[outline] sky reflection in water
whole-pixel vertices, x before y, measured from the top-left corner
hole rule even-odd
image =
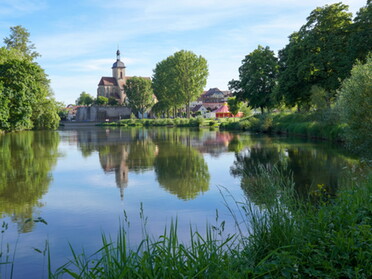
[[[255,166],[262,164],[269,166],[278,165],[284,172],[293,173],[297,190],[303,197],[318,184],[325,184],[331,192],[335,191],[356,162],[337,146],[294,139],[278,138],[207,130],[171,129],[119,129],[91,128],[75,130],[64,130],[57,132],[24,132],[0,136],[0,217],[10,225],[3,242],[10,243],[12,250],[18,237],[16,279],[32,273],[37,279],[46,266],[42,267],[42,256],[33,249],[43,249],[45,240],[49,240],[54,266],[62,265],[70,255],[68,241],[78,250],[83,247],[88,254],[100,248],[100,234],[104,232],[115,236],[125,211],[129,220],[129,237],[133,247],[142,238],[140,212],[142,206],[147,219],[147,230],[154,235],[160,235],[172,219],[178,218],[179,235],[182,240],[188,240],[190,224],[203,232],[207,221],[214,225],[217,208],[220,216],[219,222],[226,220],[226,233],[234,233],[233,222],[223,202],[219,186],[224,186],[235,199],[241,200],[246,197],[260,206],[259,189],[251,186],[256,177]],[[41,217],[49,224],[29,222],[25,223],[27,219]],[[0,272],[4,275],[4,266]]]

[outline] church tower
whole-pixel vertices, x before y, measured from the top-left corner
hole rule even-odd
[[[112,72],[113,76],[117,81],[126,79],[125,78],[125,68],[126,68],[124,64],[120,59],[120,53],[119,48],[116,53],[117,57],[117,61],[113,64],[112,68]]]

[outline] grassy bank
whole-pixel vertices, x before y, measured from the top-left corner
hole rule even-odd
[[[178,118],[172,119],[168,118],[154,119],[125,119],[117,122],[105,123],[99,124],[103,126],[143,127],[159,126],[176,127],[219,127],[224,130],[250,131],[264,133],[273,133],[286,134],[312,138],[325,139],[335,141],[342,141],[344,131],[346,124],[340,123],[337,117],[333,112],[299,113],[275,113],[259,114],[248,117],[232,119],[233,118],[205,119],[201,117],[188,119],[184,118]]]
[[[346,126],[345,124],[339,122],[336,116],[331,113],[271,113],[269,114],[260,114],[247,118],[242,119],[238,122],[230,121],[221,124],[221,128],[231,130],[247,130],[256,132],[271,133],[278,133],[301,136],[303,137],[325,139],[335,141],[342,141],[343,137],[343,133]]]
[[[351,180],[346,188],[341,189],[336,197],[331,198],[323,185],[319,185],[317,190],[311,193],[307,199],[298,200],[294,188],[293,179],[286,177],[276,169],[269,169],[258,167],[259,180],[263,190],[262,195],[267,199],[260,211],[249,202],[237,204],[240,209],[239,215],[232,213],[236,221],[237,233],[232,236],[221,238],[224,226],[222,222],[220,227],[208,226],[206,236],[190,229],[190,240],[186,243],[180,243],[177,234],[177,222],[172,223],[169,229],[165,229],[164,234],[157,238],[146,235],[136,250],[128,250],[128,241],[124,227],[121,228],[115,240],[102,235],[102,248],[93,255],[80,254],[72,247],[72,259],[49,276],[53,278],[60,278],[67,274],[74,278],[370,278],[372,271],[372,219],[372,175],[368,175],[358,185]],[[229,204],[230,208],[236,206]],[[244,187],[252,187],[248,184]]]
[[[106,126],[137,127],[153,127],[151,126],[158,127],[193,127],[214,126],[212,125],[218,126],[219,122],[211,119],[207,119],[200,117],[196,118],[189,118],[191,119],[183,118],[175,118],[173,119],[169,118],[147,119],[124,119],[116,122],[102,123],[97,126]],[[225,120],[220,120],[223,121]]]

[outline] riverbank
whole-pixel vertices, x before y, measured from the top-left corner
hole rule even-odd
[[[208,127],[219,128],[225,130],[250,131],[264,133],[270,133],[285,134],[311,138],[324,139],[334,141],[343,141],[343,132],[347,124],[339,123],[337,116],[329,112],[330,113],[274,113],[258,114],[243,118],[231,118],[205,119],[200,117],[187,119],[183,118],[178,118],[172,119],[168,118],[156,119],[126,119],[115,122],[97,124],[101,126],[116,126],[131,127],[135,126],[139,127],[143,126],[147,127],[152,126],[187,127]]]
[[[265,210],[259,212],[248,203],[239,205],[244,222],[236,218],[237,234],[221,238],[221,233],[224,229],[223,221],[219,227],[208,226],[206,235],[202,236],[196,231],[190,230],[190,241],[186,244],[179,242],[177,235],[177,221],[173,223],[158,239],[147,235],[136,250],[128,250],[128,241],[124,227],[121,228],[115,241],[104,235],[102,237],[102,248],[93,255],[80,254],[73,248],[73,259],[49,277],[56,278],[68,274],[76,278],[261,278],[369,278],[372,273],[372,236],[371,217],[372,175],[367,173],[362,183],[355,184],[351,177],[347,188],[340,189],[336,197],[331,197],[328,193],[322,184],[305,199],[299,200],[294,190],[292,180],[275,169],[271,170],[261,167],[257,170],[261,176],[262,187],[270,192],[262,194],[266,199]],[[277,195],[271,195],[274,186]],[[249,231],[249,235],[243,233],[244,229]]]

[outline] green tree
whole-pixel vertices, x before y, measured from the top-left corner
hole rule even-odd
[[[158,101],[153,107],[153,111],[158,114],[162,114],[164,113],[169,114],[169,111],[173,110],[173,116],[175,117],[177,109],[181,107],[182,103],[182,99],[173,88],[171,82],[175,79],[173,70],[173,64],[174,62],[172,56],[169,57],[156,64],[154,71],[153,69],[152,85],[153,91]]]
[[[321,87],[327,92],[326,99],[329,107],[340,84],[340,80],[344,79],[349,73],[351,67],[347,52],[351,22],[351,13],[347,12],[348,6],[341,3],[337,3],[316,8],[312,11],[307,19],[307,23],[302,26],[298,32],[293,33],[290,37],[290,42],[279,54],[281,72],[279,80],[279,93],[284,97],[287,104],[292,105],[296,104],[300,107],[309,108],[311,101],[310,99],[312,86],[316,85]]]
[[[354,64],[357,58],[361,61],[365,62],[367,57],[368,53],[372,51],[372,0],[368,0],[366,6],[362,7],[358,12],[350,29],[351,34],[350,39],[348,45],[350,64]]]
[[[345,134],[345,137],[348,144],[358,151],[362,151],[366,154],[371,152],[372,148],[372,113],[372,53],[367,59],[366,63],[362,64],[359,62],[353,67],[350,78],[344,80],[340,89],[337,103],[340,113],[342,121],[348,124]]]
[[[35,47],[33,43],[29,40],[30,33],[27,30],[27,29],[19,25],[18,26],[10,27],[10,32],[11,30],[10,36],[6,38],[4,38],[4,42],[6,45],[7,50],[14,49],[18,50],[21,54],[28,58],[32,60],[35,58],[40,57],[39,53],[35,51]]]
[[[9,103],[10,101],[8,92],[6,92],[6,90],[1,82],[0,83],[0,130],[3,129],[7,130],[9,127],[9,116],[10,118]]]
[[[9,117],[7,122],[1,123],[0,129],[11,130],[21,130],[34,128],[54,128],[58,126],[59,120],[55,106],[52,107],[44,105],[52,103],[51,95],[51,91],[49,87],[49,81],[43,69],[37,64],[28,59],[21,57],[14,59],[10,51],[11,58],[0,64],[0,81],[3,85],[3,89],[1,93],[3,100],[8,98]],[[48,114],[49,121],[41,121],[40,117],[43,117]]]
[[[259,45],[258,48],[245,57],[239,70],[239,83],[232,81],[229,84],[231,88],[235,90],[236,97],[241,100],[247,100],[252,108],[260,108],[262,113],[263,113],[264,108],[270,108],[271,106],[270,102],[273,89],[276,83],[278,68],[278,62],[273,51],[272,52],[268,46],[265,48]]]
[[[66,107],[65,103],[61,102],[55,102],[56,108],[57,106],[57,110],[58,116],[59,116],[61,120],[66,120],[68,115],[68,109]]]
[[[186,110],[187,118],[190,118],[190,103],[198,98],[202,93],[207,81],[208,73],[208,67],[206,59],[201,56],[198,56],[193,53],[194,52],[182,50],[173,55],[174,62],[174,66],[173,70],[175,71],[174,78],[173,83],[174,89],[182,98],[183,102],[186,106]]]
[[[127,97],[128,106],[135,112],[141,114],[141,118],[143,115],[154,103],[154,96],[152,88],[152,84],[150,79],[139,77],[133,77],[128,79],[124,87],[125,92]]]
[[[75,101],[76,105],[88,105],[88,106],[94,103],[94,97],[84,91],[80,94],[80,95],[78,99]]]
[[[208,68],[207,61],[202,56],[198,56],[190,51],[181,50],[181,51],[175,53],[162,62],[158,63],[154,71],[153,84],[154,91],[159,101],[166,99],[168,99],[170,104],[184,104],[186,107],[186,112],[188,119],[190,116],[190,102],[194,100],[201,95],[205,86],[208,75]]]
[[[108,100],[108,105],[115,106],[119,104],[118,100],[112,97],[111,96]]]
[[[96,100],[94,102],[95,104],[100,105],[107,105],[108,103],[108,98],[103,96],[98,96]]]
[[[241,101],[240,101],[235,97],[230,97],[227,102],[228,104],[229,110],[234,116],[237,115],[241,108],[243,104]]]

